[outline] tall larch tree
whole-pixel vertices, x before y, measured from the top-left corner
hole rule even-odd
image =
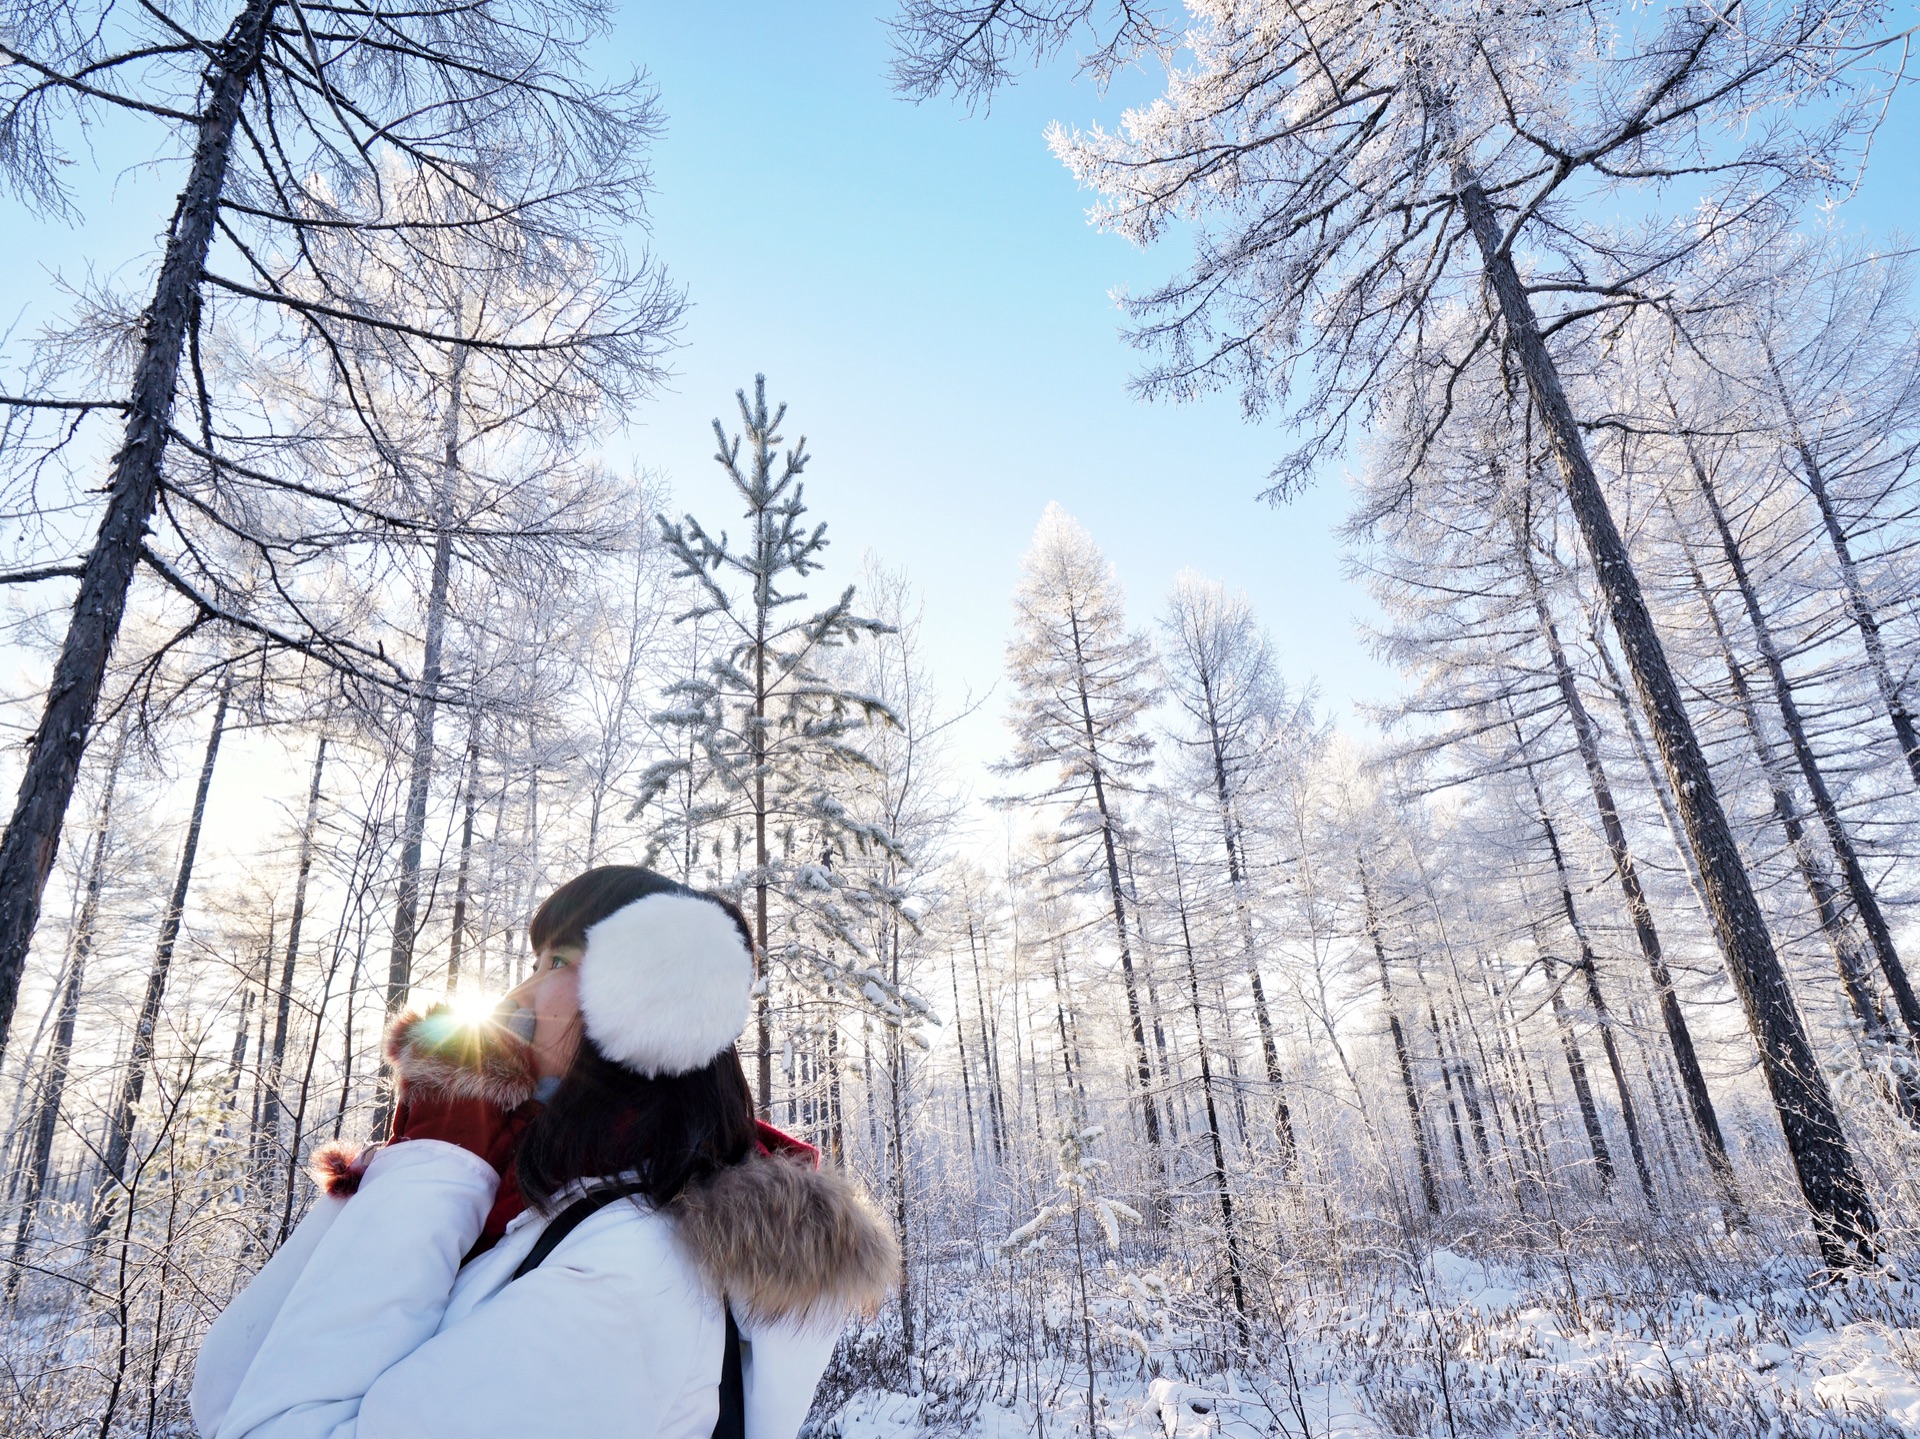
[[[1255,930],[1252,863],[1245,810],[1248,792],[1293,722],[1299,705],[1280,677],[1270,644],[1245,597],[1190,571],[1177,576],[1162,622],[1167,689],[1183,718],[1172,736],[1194,784],[1210,796],[1244,968],[1247,976],[1267,1079],[1273,1091],[1275,1128],[1284,1168],[1292,1168],[1295,1140]]]
[[[1041,786],[1031,798],[1051,811],[1063,867],[1093,888],[1105,888],[1124,987],[1144,1131],[1151,1145],[1160,1146],[1161,1131],[1136,969],[1135,940],[1121,875],[1120,853],[1127,833],[1121,804],[1142,780],[1150,764],[1151,742],[1143,721],[1158,697],[1156,657],[1146,636],[1127,627],[1122,593],[1111,565],[1088,533],[1057,504],[1050,504],[1039,522],[1014,595],[1015,627],[1007,649],[1007,670],[1014,689],[1009,722],[1016,738],[1003,772],[1040,777]]]
[[[620,400],[635,399],[652,379],[680,302],[651,261],[625,259],[622,234],[644,217],[647,145],[659,125],[652,94],[638,76],[606,84],[586,58],[608,17],[597,4],[363,5],[322,19],[282,0],[239,0],[223,6],[20,3],[0,23],[0,187],[47,214],[78,216],[67,178],[99,123],[145,127],[134,143],[177,174],[178,194],[154,251],[150,293],[115,315],[131,342],[106,362],[57,333],[18,383],[0,387],[7,422],[0,471],[27,565],[7,577],[18,584],[73,586],[39,603],[66,620],[0,851],[0,1047],[4,1045],[69,803],[122,633],[164,606],[185,606],[193,630],[210,624],[315,658],[364,681],[433,695],[432,681],[386,657],[380,640],[350,633],[339,610],[286,571],[328,566],[345,530],[413,528],[363,493],[365,479],[391,466],[356,466],[352,485],[334,485],[320,454],[344,435],[380,454],[387,438],[381,397],[359,384],[356,358],[404,338],[442,355],[487,353],[505,370],[571,349],[585,370],[621,375]],[[392,242],[411,250],[402,290],[442,268],[455,231],[467,262],[517,271],[532,257],[596,256],[619,275],[565,334],[497,336],[471,324],[416,327],[339,260],[341,248]],[[324,413],[290,422],[282,394],[264,401],[258,379],[286,356],[302,356],[336,388]],[[459,218],[410,211],[406,203],[426,174],[473,202]],[[221,370],[207,353],[221,333],[245,335],[257,361]],[[92,509],[92,534],[44,518],[72,503]],[[70,492],[49,507],[35,475]]]

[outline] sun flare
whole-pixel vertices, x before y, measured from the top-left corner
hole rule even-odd
[[[494,1014],[499,1004],[499,996],[476,991],[451,994],[445,996],[442,1001],[451,1011],[456,1022],[463,1026],[476,1026],[484,1022]]]

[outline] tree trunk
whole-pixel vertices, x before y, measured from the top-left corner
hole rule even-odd
[[[1491,1167],[1492,1151],[1485,1121],[1485,1112],[1471,1060],[1467,1056],[1460,1041],[1461,1028],[1457,1011],[1450,995],[1446,1027],[1451,1038],[1455,1067],[1475,1144],[1482,1161]]]
[[[389,1021],[406,1006],[412,979],[413,952],[420,924],[418,905],[426,816],[435,762],[435,730],[442,678],[442,660],[452,562],[454,490],[459,467],[460,420],[467,349],[461,345],[454,348],[450,373],[442,466],[436,502],[436,533],[426,606],[422,656],[397,883],[397,895],[388,970],[385,1011]],[[391,1092],[383,1093],[374,1129],[383,1131],[392,1103]]]
[[[336,951],[348,945],[348,928],[352,927],[352,954],[342,1027],[340,1096],[332,1130],[332,1139],[340,1139],[353,1093],[355,1077],[355,1028],[358,1010],[360,983],[366,960],[371,923],[364,897],[343,909],[333,938]],[[354,860],[349,872],[349,886],[355,893],[363,892],[378,864],[377,852],[385,819],[379,808],[370,807],[362,816]]]
[[[1213,675],[1204,672],[1200,675],[1206,707],[1209,742],[1217,809],[1227,861],[1230,886],[1267,1077],[1272,1088],[1275,1107],[1275,1133],[1280,1146],[1283,1177],[1291,1174],[1297,1157],[1297,1149],[1253,929],[1238,817],[1227,771],[1224,739],[1215,701]]]
[[[1252,1148],[1252,1131],[1248,1118],[1245,1102],[1246,1088],[1238,1063],[1239,1043],[1233,1028],[1233,1013],[1223,981],[1215,980],[1216,1011],[1220,1016],[1223,1032],[1221,1050],[1224,1055],[1228,1072],[1228,1086],[1234,1101],[1235,1140],[1241,1147]]]
[[[1487,1000],[1485,1010],[1493,1025],[1493,1054],[1489,1060],[1476,1025],[1474,1030],[1492,1086],[1493,1111],[1503,1147],[1503,1158],[1513,1182],[1516,1206],[1523,1215],[1526,1211],[1526,1199],[1536,1188],[1537,1166],[1532,1147],[1532,1132],[1528,1126],[1518,1068],[1509,1050],[1509,1031],[1499,988],[1494,983],[1484,954],[1476,952],[1476,971]],[[1501,1088],[1504,1086],[1506,1118],[1501,1117]],[[1472,1021],[1474,1006],[1467,1005],[1467,1018]],[[1518,1150],[1521,1165],[1516,1169],[1513,1155]]]
[[[1866,1045],[1879,1051],[1878,1059],[1894,1059],[1890,1083],[1881,1063],[1870,1063],[1867,1068],[1882,1081],[1888,1099],[1910,1124],[1920,1127],[1920,1073],[1916,1073],[1909,1047],[1892,1033],[1869,978],[1869,961],[1858,935],[1843,913],[1838,895],[1801,821],[1786,767],[1762,724],[1756,699],[1703,576],[1689,551],[1686,556],[1690,579],[1722,651],[1735,700],[1768,786],[1771,802],[1836,963],[1837,973]]]
[[[1072,627],[1080,707],[1096,809],[1099,816],[1112,913],[1121,962],[1130,1033],[1133,1039],[1145,1134],[1157,1151],[1161,1141],[1158,1113],[1153,1094],[1153,1079],[1137,987],[1124,898],[1121,885],[1114,820],[1108,802],[1100,753],[1085,680],[1085,668],[1077,613],[1069,616]]]
[[[1715,928],[1720,933],[1802,1191],[1811,1211],[1822,1258],[1835,1269],[1872,1261],[1878,1222],[1763,917],[1623,541],[1617,529],[1524,286],[1502,236],[1491,202],[1476,178],[1462,167],[1456,175],[1457,189],[1536,410],[1540,415],[1665,767],[1699,868]]]
[[[1455,1091],[1452,1060],[1438,1023],[1437,1013],[1429,997],[1426,1006],[1429,1022],[1430,1036],[1443,1081],[1443,1093],[1446,1099],[1451,1137],[1464,1186],[1470,1193],[1475,1186],[1460,1118],[1460,1107]]]
[[[1456,1087],[1458,1060],[1443,1035],[1431,989],[1418,954],[1414,958],[1415,977],[1428,1018],[1430,1036],[1435,1056],[1441,1072],[1451,1134],[1457,1162],[1465,1187],[1470,1191],[1476,1187],[1460,1117],[1462,1098]]]
[[[844,1119],[841,1074],[839,1060],[839,1025],[837,1019],[829,1024],[827,1039],[829,1134],[828,1154],[836,1164],[845,1164]]]
[[[1725,1207],[1731,1217],[1743,1213],[1729,1156],[1686,1020],[1680,1009],[1649,904],[1639,878],[1601,758],[1596,730],[1578,689],[1530,555],[1531,537],[1522,533],[1519,543],[1522,565],[1541,632],[1547,646],[1562,699],[1570,719],[1623,898],[1658,999],[1663,1022],[1682,1078],[1693,1120]]]
[[[1538,1198],[1552,1198],[1548,1182],[1553,1172],[1551,1145],[1516,1015],[1506,989],[1494,986],[1488,977],[1488,986],[1495,1002],[1503,1037],[1501,1047],[1505,1055],[1515,1101],[1515,1122],[1522,1135],[1523,1152],[1530,1156],[1526,1187]]]
[[[997,1027],[990,1022],[984,999],[984,987],[973,915],[969,912],[967,921],[969,946],[976,984],[976,999],[983,1037],[982,1044],[986,1059],[990,1123],[996,1160],[1003,1159],[1007,1143],[1007,1125],[998,1056]]]
[[[950,962],[949,968],[954,1000],[954,1027],[960,1062],[960,1072],[969,1142],[970,1163],[979,1151],[979,1136],[975,1118],[970,1070],[962,1017],[963,1012],[958,979],[958,965]]]
[[[1099,1431],[1096,1403],[1096,1376],[1092,1346],[1092,1315],[1087,1279],[1082,1225],[1084,1202],[1083,1190],[1077,1186],[1073,1191],[1074,1209],[1074,1250],[1080,1302],[1081,1333],[1087,1380],[1085,1393],[1088,1422],[1087,1439],[1098,1439]]]
[[[1603,1048],[1621,1105],[1622,1121],[1627,1131],[1631,1154],[1643,1195],[1650,1209],[1659,1209],[1636,1106],[1632,1099],[1624,1065],[1620,1057],[1611,1017],[1597,980],[1597,970],[1592,951],[1583,943],[1582,971],[1589,1004],[1594,1014]]]
[[[755,686],[750,747],[754,768],[755,903],[755,942],[760,969],[757,1008],[757,1103],[761,1118],[771,1118],[772,1052],[770,997],[769,902],[766,783],[767,758],[766,735],[767,688],[766,671],[768,603],[764,584],[756,586],[756,638],[754,648]],[[756,514],[756,549],[762,574],[770,567],[771,536],[765,509]]]
[[[1667,780],[1649,750],[1630,696],[1606,641],[1599,613],[1588,610],[1588,631],[1601,664],[1606,686],[1620,715],[1633,750],[1661,812],[1663,825],[1701,915],[1712,929],[1712,916],[1692,851],[1685,837],[1684,826],[1675,811]],[[1722,948],[1722,958],[1730,967],[1733,961]]]
[[[238,1097],[246,1056],[247,1042],[251,1032],[251,1019],[254,994],[252,973],[248,972],[242,975],[241,1007],[237,1019],[228,1075],[221,1105],[223,1116],[220,1128],[221,1137],[226,1138],[233,1134],[232,1119],[237,1109]],[[270,983],[270,975],[263,973],[262,980],[263,991]]]
[[[910,1249],[909,1206],[907,1191],[908,1167],[904,1126],[904,1069],[903,1042],[897,1029],[890,1029],[888,1035],[890,1079],[890,1117],[895,1220],[901,1251],[899,1298],[903,1349],[910,1360],[915,1353],[916,1342],[913,1305],[913,1269]]]
[[[110,756],[93,834],[84,892],[73,935],[72,950],[61,991],[55,1031],[34,1116],[32,1146],[25,1165],[6,1293],[10,1299],[18,1283],[49,1169],[68,1076],[86,967],[94,945],[112,830],[113,807],[119,774],[125,753],[127,729],[123,721]]]
[[[261,1079],[265,1087],[260,1135],[264,1150],[278,1150],[281,1112],[283,1108],[281,1079],[289,1028],[293,984],[306,905],[327,741],[323,732],[317,744],[309,792],[309,799],[298,852],[295,885],[287,940],[280,976],[270,1058]]]
[[[1155,943],[1148,933],[1145,908],[1140,900],[1132,844],[1127,844],[1125,865],[1127,890],[1132,909],[1134,928],[1141,949],[1141,970],[1146,992],[1146,1010],[1151,1019],[1153,1050],[1158,1066],[1159,1082],[1165,1092],[1170,1092],[1179,1084],[1169,1047],[1154,965]],[[1164,1121],[1172,1140],[1177,1143],[1184,1133],[1175,1121],[1172,1099],[1166,1099],[1164,1107]]]
[[[539,901],[543,870],[539,855],[539,842],[542,831],[539,816],[541,762],[537,747],[537,719],[529,715],[527,752],[529,757],[520,857],[525,873],[525,891],[514,908],[519,916],[531,916]],[[519,939],[515,943],[509,984],[516,985],[522,981],[531,955],[530,923],[518,926]]]
[[[281,1216],[274,1244],[275,1249],[286,1241],[293,1223],[293,1208],[300,1167],[300,1154],[312,1089],[313,1076],[322,1040],[325,1015],[342,957],[343,947],[336,936],[332,958],[327,968],[318,1005],[314,1008],[312,1030],[309,1039],[296,1104],[293,1111],[291,1135],[286,1150],[286,1161],[283,1178]]]
[[[1583,1053],[1573,1029],[1563,996],[1564,976],[1556,976],[1549,971],[1543,974],[1548,986],[1552,1012],[1574,1090],[1583,1126],[1603,1188],[1610,1188],[1617,1172],[1599,1118]]]
[[[1212,1163],[1212,1176],[1222,1223],[1228,1274],[1235,1306],[1236,1328],[1243,1347],[1248,1342],[1250,1334],[1238,1230],[1224,1156],[1224,1145],[1218,1116],[1201,1002],[1200,985],[1180,862],[1176,847],[1172,849],[1172,859],[1176,901],[1189,981],[1189,992]]]
[[[1598,985],[1596,959],[1573,900],[1571,879],[1555,826],[1550,816],[1532,759],[1528,755],[1517,721],[1513,730],[1553,863],[1562,912],[1577,945],[1579,961],[1574,967],[1584,976],[1585,986],[1617,1093],[1637,1177],[1650,1208],[1658,1208],[1635,1108],[1613,1035],[1610,1015]],[[1556,1016],[1561,1022],[1563,1039],[1569,1047],[1569,1059],[1584,1118],[1588,1119],[1590,1135],[1596,1142],[1596,1159],[1605,1178],[1612,1179],[1612,1164],[1599,1135],[1583,1063],[1575,1064],[1580,1056],[1562,1007],[1561,984],[1550,977]]]
[[[260,1141],[262,1110],[266,1087],[263,1081],[266,1068],[269,1004],[274,991],[273,969],[277,916],[270,911],[267,937],[261,951],[259,962],[262,979],[262,991],[254,1046],[253,1085],[247,1149],[249,1171],[256,1174],[264,1167]]]
[[[1495,1057],[1489,1055],[1477,1016],[1467,994],[1465,979],[1449,955],[1455,985],[1449,1006],[1449,1021],[1456,1034],[1464,1030],[1472,1039],[1479,1062],[1479,1074],[1486,1087],[1482,1101],[1484,1112],[1491,1114],[1495,1132],[1504,1150],[1511,1142],[1500,1102],[1499,1077],[1504,1068],[1504,1057],[1500,1055],[1498,1069]],[[1476,953],[1476,965],[1484,979],[1484,957]],[[1495,1028],[1496,1057],[1498,1056],[1499,1030]],[[1482,1125],[1481,1132],[1484,1140],[1485,1131]],[[1475,1093],[1480,1093],[1477,1083]]]
[[[1861,636],[1871,670],[1898,745],[1915,785],[1920,787],[1920,733],[1891,672],[1878,620],[1868,601],[1846,535],[1828,491],[1823,471],[1804,434],[1770,342],[1762,335],[1761,340],[1783,415],[1787,420],[1793,448],[1802,462],[1802,480],[1815,503],[1841,573],[1847,610]]]
[[[174,403],[181,352],[198,296],[242,103],[257,69],[277,0],[250,0],[233,22],[208,65],[191,169],[171,223],[133,374],[124,438],[113,457],[106,509],[82,573],[71,619],[32,740],[12,817],[0,842],[0,1054],[16,1007],[20,980],[103,682],[156,499]]]
[[[910,1210],[907,1187],[910,1170],[907,1153],[906,1106],[907,1067],[903,1031],[899,1026],[889,1026],[887,1034],[889,1079],[891,1163],[895,1219],[901,1254],[899,1297],[903,1349],[911,1367],[916,1350],[914,1302],[915,1269],[911,1249]],[[900,919],[896,916],[889,916],[890,981],[897,993],[901,983],[900,942]]]
[[[1077,1020],[1070,1026],[1068,1021],[1067,988],[1063,967],[1064,942],[1055,949],[1053,956],[1053,976],[1056,995],[1056,1020],[1061,1039],[1062,1065],[1069,1083],[1073,1105],[1074,1126],[1077,1130],[1087,1122],[1084,1071],[1077,1036]]]
[[[1920,1039],[1920,1007],[1892,939],[1892,934],[1818,763],[1771,628],[1709,474],[1690,444],[1689,457],[1696,482],[1706,503],[1728,565],[1745,607],[1763,664],[1772,683],[1782,722],[1815,808],[1839,863],[1853,905],[1865,929],[1910,1036]]]
[[[1651,1099],[1662,1150],[1667,1159],[1670,1180],[1684,1183],[1684,1173],[1669,1113],[1667,1091],[1654,1067],[1652,1051],[1642,1037],[1645,1032],[1644,1020],[1636,1003],[1629,999],[1629,1032],[1642,1059],[1642,1072],[1647,1084],[1647,1092]],[[1729,1215],[1729,1223],[1736,1222],[1739,1216]]]
[[[463,785],[463,815],[460,850],[452,908],[448,978],[448,993],[458,992],[465,946],[471,866],[472,843],[476,812],[476,795],[479,748],[477,727],[470,734]]]
[[[1425,1133],[1420,1099],[1400,1018],[1395,1007],[1383,939],[1364,860],[1357,856],[1366,924],[1377,961],[1384,1005],[1388,1015],[1392,1040],[1410,1118],[1425,1205],[1429,1214],[1438,1215],[1441,1208],[1440,1195]]]
[[[354,1029],[358,998],[358,985],[364,954],[357,949],[350,972],[342,1039],[341,1078],[340,1097],[332,1135],[333,1140],[341,1139],[345,1116],[351,1103],[354,1074]]]
[[[152,1060],[156,1028],[194,869],[206,803],[226,721],[232,685],[232,669],[230,664],[223,672],[172,893],[163,916],[156,949],[121,1082],[106,1145],[100,1185],[94,1193],[89,1225],[89,1245],[98,1241],[111,1217],[112,1197],[122,1181],[138,1105],[143,1094],[147,1068]]]

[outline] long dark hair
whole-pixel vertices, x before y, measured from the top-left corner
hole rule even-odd
[[[755,1143],[753,1099],[737,1051],[732,1045],[701,1068],[676,1076],[646,1077],[607,1057],[583,1031],[574,1061],[556,1091],[522,1137],[514,1162],[520,1191],[530,1205],[541,1209],[566,1185],[578,1179],[634,1174],[643,1196],[660,1205],[670,1201],[691,1182],[743,1160]],[[635,900],[657,893],[698,894],[725,909],[751,945],[751,933],[737,907],[720,896],[698,892],[644,867],[621,865],[590,869],[554,891],[539,908],[529,925],[529,940],[536,953],[555,945],[584,945],[587,929]]]

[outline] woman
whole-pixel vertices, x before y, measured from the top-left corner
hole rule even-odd
[[[208,1332],[196,1365],[191,1407],[203,1439],[454,1439],[627,1436],[643,1439],[794,1439],[848,1312],[877,1306],[899,1263],[892,1235],[845,1177],[819,1169],[817,1152],[756,1121],[734,1040],[746,1021],[754,978],[751,936],[734,906],[634,866],[589,870],[548,897],[529,926],[538,967],[487,1022],[461,1026],[445,1008],[398,1019],[387,1039],[399,1091],[389,1140],[362,1154],[323,1153],[315,1166],[327,1194]]]

